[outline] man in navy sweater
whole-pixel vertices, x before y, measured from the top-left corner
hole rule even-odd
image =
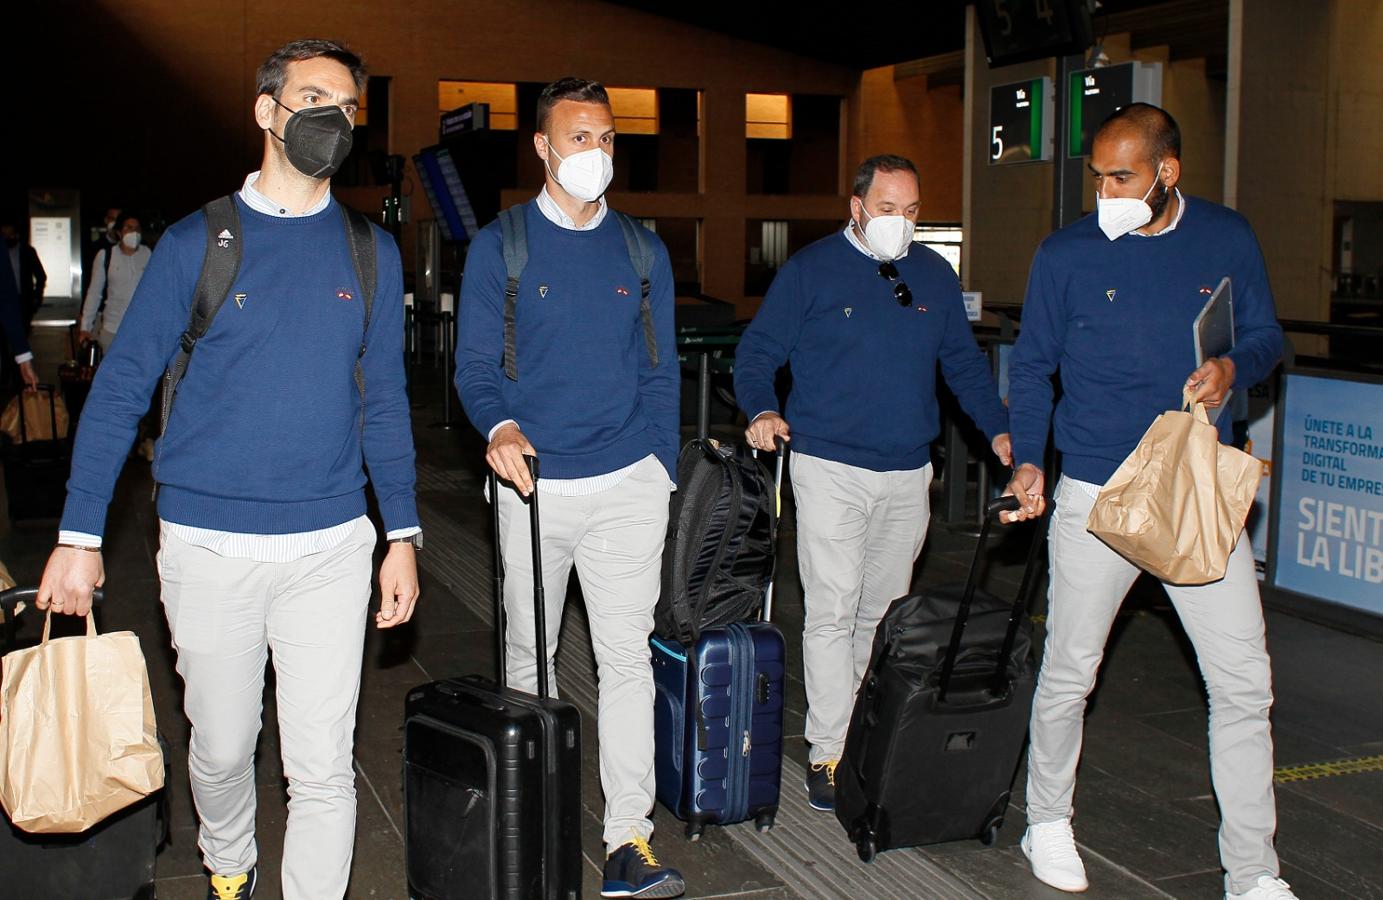
[[[375,624],[388,628],[410,619],[418,591],[414,551],[420,535],[414,496],[414,454],[402,359],[402,277],[397,246],[375,227],[376,291],[368,326],[341,207],[332,199],[329,179],[349,150],[351,124],[367,79],[360,58],[337,43],[313,40],[289,43],[260,67],[254,115],[264,134],[263,164],[235,196],[240,231],[222,237],[242,242],[242,260],[229,297],[196,347],[154,461],[160,523],[159,576],[191,728],[189,770],[211,900],[248,900],[256,883],[254,760],[267,653],[273,651],[282,756],[289,797],[281,876],[284,898],[342,897],[350,874],[356,810],[352,749],[376,530],[366,515],[366,465],[390,544],[378,577],[383,604]],[[85,614],[104,574],[100,550],[108,506],[135,430],[187,324],[208,240],[204,216],[197,212],[170,227],[154,253],[83,409],[59,540],[45,571],[37,604],[64,613]]]
[[[1097,133],[1090,161],[1099,211],[1046,238],[1034,258],[1010,375],[1010,414],[1017,471],[1008,489],[1025,503],[1017,519],[1040,514],[1044,506],[1042,464],[1050,423],[1064,463],[1050,526],[1051,581],[1046,641],[1031,722],[1024,849],[1036,878],[1065,891],[1084,891],[1089,884],[1069,825],[1085,708],[1117,609],[1140,570],[1085,530],[1098,491],[1137,444],[1157,414],[1180,407],[1184,387],[1209,406],[1219,406],[1228,390],[1245,391],[1271,373],[1283,344],[1261,252],[1248,222],[1230,209],[1180,194],[1180,133],[1172,117],[1154,106],[1133,103],[1111,116]],[[1195,648],[1210,698],[1211,775],[1222,818],[1218,840],[1228,899],[1287,900],[1294,896],[1281,879],[1274,847],[1273,749],[1268,714],[1273,696],[1261,605],[1249,542],[1241,535],[1222,580],[1202,586],[1164,585]],[[1235,343],[1228,355],[1196,364],[1192,334],[1193,320],[1224,275],[1232,279]],[[1063,392],[1053,417],[1053,374],[1059,371]],[[1219,417],[1221,442],[1230,443],[1230,416]]]
[[[507,483],[491,501],[499,504],[501,546],[506,562],[507,679],[515,688],[536,691],[538,665],[547,665],[550,682],[569,575],[574,563],[581,581],[599,673],[598,730],[606,851],[602,897],[675,897],[684,891],[681,873],[659,864],[648,845],[654,796],[654,690],[649,646],[679,440],[679,377],[674,340],[673,279],[666,250],[657,237],[650,296],[658,364],[649,352],[640,311],[641,287],[623,235],[603,196],[613,170],[614,122],[605,88],[595,82],[567,77],[547,86],[539,97],[534,149],[544,164],[547,182],[537,198],[522,207],[529,258],[519,280],[511,373],[503,367],[506,270],[498,221],[479,232],[468,252],[459,308],[456,387],[471,422],[489,441],[486,460]],[[529,522],[523,499],[536,488],[543,496],[541,545],[547,610],[547,660],[536,660]],[[541,476],[534,486],[523,456],[538,456]]]
[[[847,227],[802,249],[784,264],[737,349],[734,381],[737,401],[751,422],[745,434],[752,447],[772,449],[776,438],[792,441],[791,476],[797,504],[798,549],[806,616],[802,648],[808,705],[805,735],[811,747],[806,785],[813,808],[834,809],[834,769],[842,753],[855,693],[867,666],[876,627],[892,601],[907,593],[929,523],[930,445],[940,431],[935,379],[938,366],[967,414],[985,434],[1001,461],[1010,462],[1007,418],[987,362],[974,341],[955,273],[937,253],[912,242],[920,201],[919,177],[912,162],[888,154],[864,160],[856,172]],[[773,377],[788,362],[794,379],[786,416],[780,415]]]

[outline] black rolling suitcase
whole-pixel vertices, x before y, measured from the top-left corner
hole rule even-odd
[[[27,421],[23,396],[16,397],[20,435],[19,441],[6,439],[3,463],[9,518],[13,521],[61,518],[71,464],[71,447],[70,430],[65,431],[59,427],[56,392],[52,385],[42,384],[38,386],[38,393],[47,396],[50,427],[45,432],[40,424]],[[50,436],[45,438],[34,438],[34,434]]]
[[[168,839],[167,787],[114,814],[86,831],[73,834],[31,834],[15,827],[0,812],[0,895],[28,900],[131,900],[153,900],[155,896],[155,858],[159,848]],[[4,652],[15,649],[17,606],[33,607],[38,588],[24,587],[0,592],[0,607],[4,616]],[[168,751],[161,735],[165,764],[165,785],[168,781]]]
[[[992,845],[1003,820],[1027,731],[1035,680],[1031,627],[1025,608],[1039,567],[1046,520],[1038,522],[1017,599],[1009,602],[975,588],[991,521],[1001,512],[1018,508],[1011,496],[989,504],[966,583],[906,596],[893,603],[876,631],[870,663],[856,700],[841,761],[836,770],[835,813],[866,863],[880,850],[976,837]]]
[[[492,473],[489,487],[495,526],[495,615],[499,684],[475,675],[425,684],[407,693],[404,733],[404,781],[406,873],[410,897],[419,900],[570,900],[579,896],[581,884],[581,756],[580,715],[575,706],[548,696],[545,629],[536,628],[539,695],[535,696],[504,686],[503,563],[498,543],[498,484]],[[530,498],[536,623],[545,623],[537,491]],[[529,462],[537,479],[536,459]]]

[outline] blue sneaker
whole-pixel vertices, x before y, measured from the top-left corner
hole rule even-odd
[[[823,763],[812,763],[805,779],[805,784],[809,797],[809,804],[813,809],[821,811],[834,811],[835,791],[835,782],[834,775],[839,760],[830,760]]]
[[[208,895],[208,900],[248,900],[252,897],[257,879],[257,868],[252,868],[247,872],[232,876],[227,876],[215,874],[211,874]]]
[[[604,866],[601,896],[608,898],[672,898],[681,896],[686,889],[681,873],[675,869],[660,865],[646,839],[635,837],[614,850],[607,858]]]

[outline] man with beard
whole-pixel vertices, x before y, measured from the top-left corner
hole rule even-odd
[[[1020,843],[1036,878],[1059,890],[1082,892],[1089,886],[1070,823],[1085,711],[1114,617],[1140,570],[1085,530],[1097,494],[1160,413],[1181,406],[1184,388],[1208,406],[1219,406],[1228,390],[1245,391],[1268,375],[1281,356],[1282,338],[1261,252],[1249,224],[1234,211],[1179,192],[1181,134],[1170,114],[1138,102],[1113,113],[1096,134],[1089,165],[1097,188],[1097,212],[1046,238],[1034,258],[1024,305],[1023,326],[1010,365],[1010,415],[1016,471],[1008,490],[1024,504],[1015,519],[1039,515],[1044,507],[1043,457],[1050,423],[1064,463],[1050,526],[1051,579],[1046,641],[1032,714],[1027,787],[1027,830]],[[1199,586],[1163,584],[1196,651],[1210,699],[1210,770],[1222,818],[1218,840],[1227,900],[1290,900],[1295,896],[1281,878],[1273,841],[1276,823],[1270,722],[1271,675],[1260,596],[1249,542],[1242,533],[1222,580]],[[1233,280],[1235,345],[1225,356],[1195,364],[1192,324],[1214,287],[1227,275]],[[1052,375],[1059,370],[1063,393],[1054,415]],[[1220,441],[1230,443],[1230,416],[1219,417]]]
[[[378,578],[383,607],[374,620],[383,629],[409,620],[418,593],[415,551],[421,540],[414,494],[414,455],[402,357],[402,278],[398,248],[383,230],[345,212],[330,195],[330,178],[350,150],[352,123],[367,76],[360,57],[335,42],[305,39],[281,47],[259,68],[254,117],[264,134],[262,170],[249,175],[239,193],[171,226],[154,252],[82,412],[59,539],[43,577],[37,606],[83,616],[104,576],[100,547],[113,488],[151,393],[165,370],[188,363],[191,313],[205,259],[240,245],[238,274],[180,381],[154,464],[160,522],[159,577],[191,729],[189,770],[211,900],[249,900],[257,880],[255,757],[267,656],[273,652],[281,751],[289,798],[282,857],[282,896],[288,899],[343,897],[350,873],[357,813],[352,752],[376,529],[366,515],[366,465],[389,542]],[[233,211],[224,230],[207,224],[216,209]]]

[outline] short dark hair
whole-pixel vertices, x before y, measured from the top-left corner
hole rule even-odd
[[[1181,150],[1181,135],[1179,127],[1174,118],[1162,108],[1144,102],[1135,102],[1119,108],[1103,121],[1095,135],[1096,140],[1109,129],[1129,129],[1135,132],[1143,139],[1151,162],[1155,164],[1168,158],[1179,159]]]
[[[908,158],[892,154],[881,154],[869,158],[861,162],[855,173],[852,189],[852,196],[864,198],[871,186],[876,173],[902,171],[910,172],[921,181],[916,167]]]
[[[138,226],[142,228],[144,224],[139,214],[132,212],[122,212],[118,217],[115,224],[118,229],[122,229],[128,221],[133,220]]]
[[[568,76],[559,79],[546,86],[540,94],[537,103],[537,130],[541,133],[546,132],[548,117],[552,108],[559,102],[565,100],[589,103],[597,103],[609,106],[610,102],[607,91],[600,82]]]
[[[366,87],[368,74],[365,64],[359,56],[338,42],[324,39],[305,39],[290,42],[272,53],[257,70],[257,94],[267,94],[278,99],[286,81],[286,70],[289,63],[324,57],[340,63],[349,70],[359,92],[363,92]]]

